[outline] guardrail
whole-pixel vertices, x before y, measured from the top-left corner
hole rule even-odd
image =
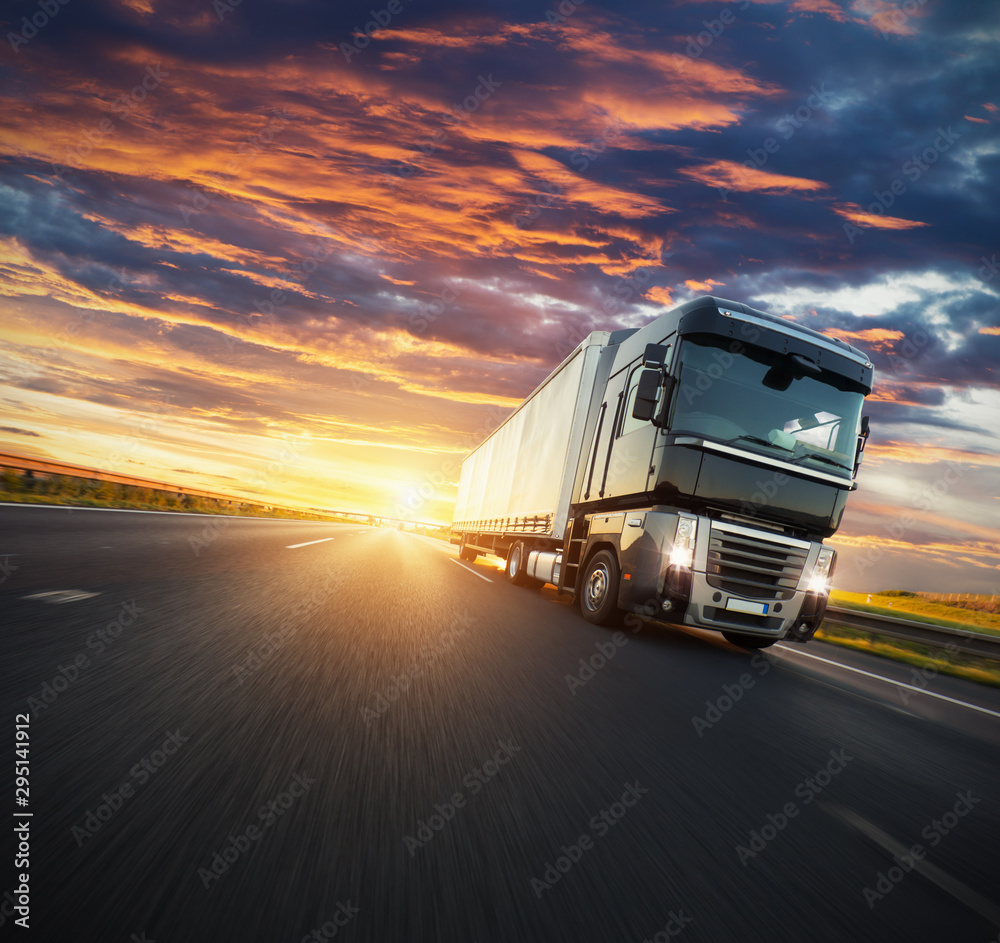
[[[273,504],[265,499],[209,491],[162,481],[121,474],[107,470],[61,462],[51,459],[20,455],[15,453],[0,452],[0,469],[10,469],[31,481],[43,481],[54,476],[120,485],[160,492],[179,498],[198,498],[216,502],[220,510],[233,510],[254,509],[294,514],[311,514],[329,517],[343,517],[361,522],[372,521],[372,515],[360,513],[318,508],[292,507]],[[166,512],[172,508],[162,508]]]
[[[912,621],[855,610],[832,606],[827,609],[824,622],[933,646],[964,654],[1000,660],[1000,636],[991,635],[952,627]]]
[[[58,476],[106,482],[169,492],[181,496],[187,495],[238,504],[251,499],[176,485],[166,482],[115,473],[107,470],[75,465],[44,458],[39,458],[0,451],[0,468],[8,468],[33,477],[36,472],[46,476]]]
[[[161,481],[120,474],[108,470],[70,464],[54,460],[0,451],[0,469],[10,469],[33,481],[42,481],[53,476],[105,482],[167,493],[179,498],[191,497],[208,499],[234,509],[253,508],[299,514],[312,514],[327,517],[336,517],[367,524],[400,524],[434,531],[444,529],[448,526],[436,523],[397,519],[360,511],[345,511],[328,508],[304,507],[291,507],[272,504],[265,499],[208,491]]]

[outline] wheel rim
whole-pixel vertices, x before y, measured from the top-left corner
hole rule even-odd
[[[610,575],[607,565],[602,562],[596,565],[589,574],[585,590],[585,602],[589,610],[594,611],[598,610],[604,602],[610,581]]]
[[[509,561],[509,568],[511,577],[518,577],[520,570],[521,549],[519,545],[512,550]]]

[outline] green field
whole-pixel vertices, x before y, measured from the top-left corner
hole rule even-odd
[[[889,595],[881,593],[864,594],[832,590],[830,605],[920,622],[936,624],[965,629],[972,627],[986,634],[1000,634],[1000,613],[980,611],[928,600],[920,597]],[[987,601],[990,597],[982,596],[982,600]],[[866,602],[870,597],[871,603]]]
[[[816,635],[817,639],[908,664],[927,673],[949,675],[1000,687],[1000,662],[956,653],[936,647],[898,639],[861,630],[825,623]],[[830,605],[914,621],[976,631],[980,633],[1000,635],[1000,613],[964,608],[919,597],[880,593],[868,594],[851,593],[833,590]],[[973,603],[989,607],[991,599],[985,596]]]

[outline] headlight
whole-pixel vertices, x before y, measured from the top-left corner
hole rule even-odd
[[[822,548],[819,552],[817,560],[807,586],[808,591],[826,595],[830,589],[830,579],[833,572],[836,555],[835,551],[829,548]]]
[[[671,565],[686,567],[692,567],[697,531],[697,518],[679,517],[676,529],[674,543],[668,560]]]

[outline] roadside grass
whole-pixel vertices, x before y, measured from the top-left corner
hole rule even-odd
[[[973,627],[981,633],[1000,635],[1000,614],[963,608],[918,597],[900,596],[870,593],[872,603],[868,603],[869,594],[832,590],[830,601],[831,605],[898,618],[961,629]]]
[[[156,500],[145,500],[121,495],[102,497],[91,494],[44,493],[15,492],[0,490],[0,502],[56,505],[70,507],[111,508],[134,510],[194,513],[212,515],[292,520],[343,522],[358,523],[344,518],[322,515],[304,511],[300,513],[283,510],[269,511],[255,507],[230,508],[223,505],[211,507],[201,499],[180,499],[169,497]]]
[[[824,622],[815,636],[818,640],[911,665],[918,670],[912,680],[919,686],[922,679],[926,681],[938,673],[984,684],[1000,687],[1000,661],[963,654],[904,640],[893,638],[862,630],[835,625]]]

